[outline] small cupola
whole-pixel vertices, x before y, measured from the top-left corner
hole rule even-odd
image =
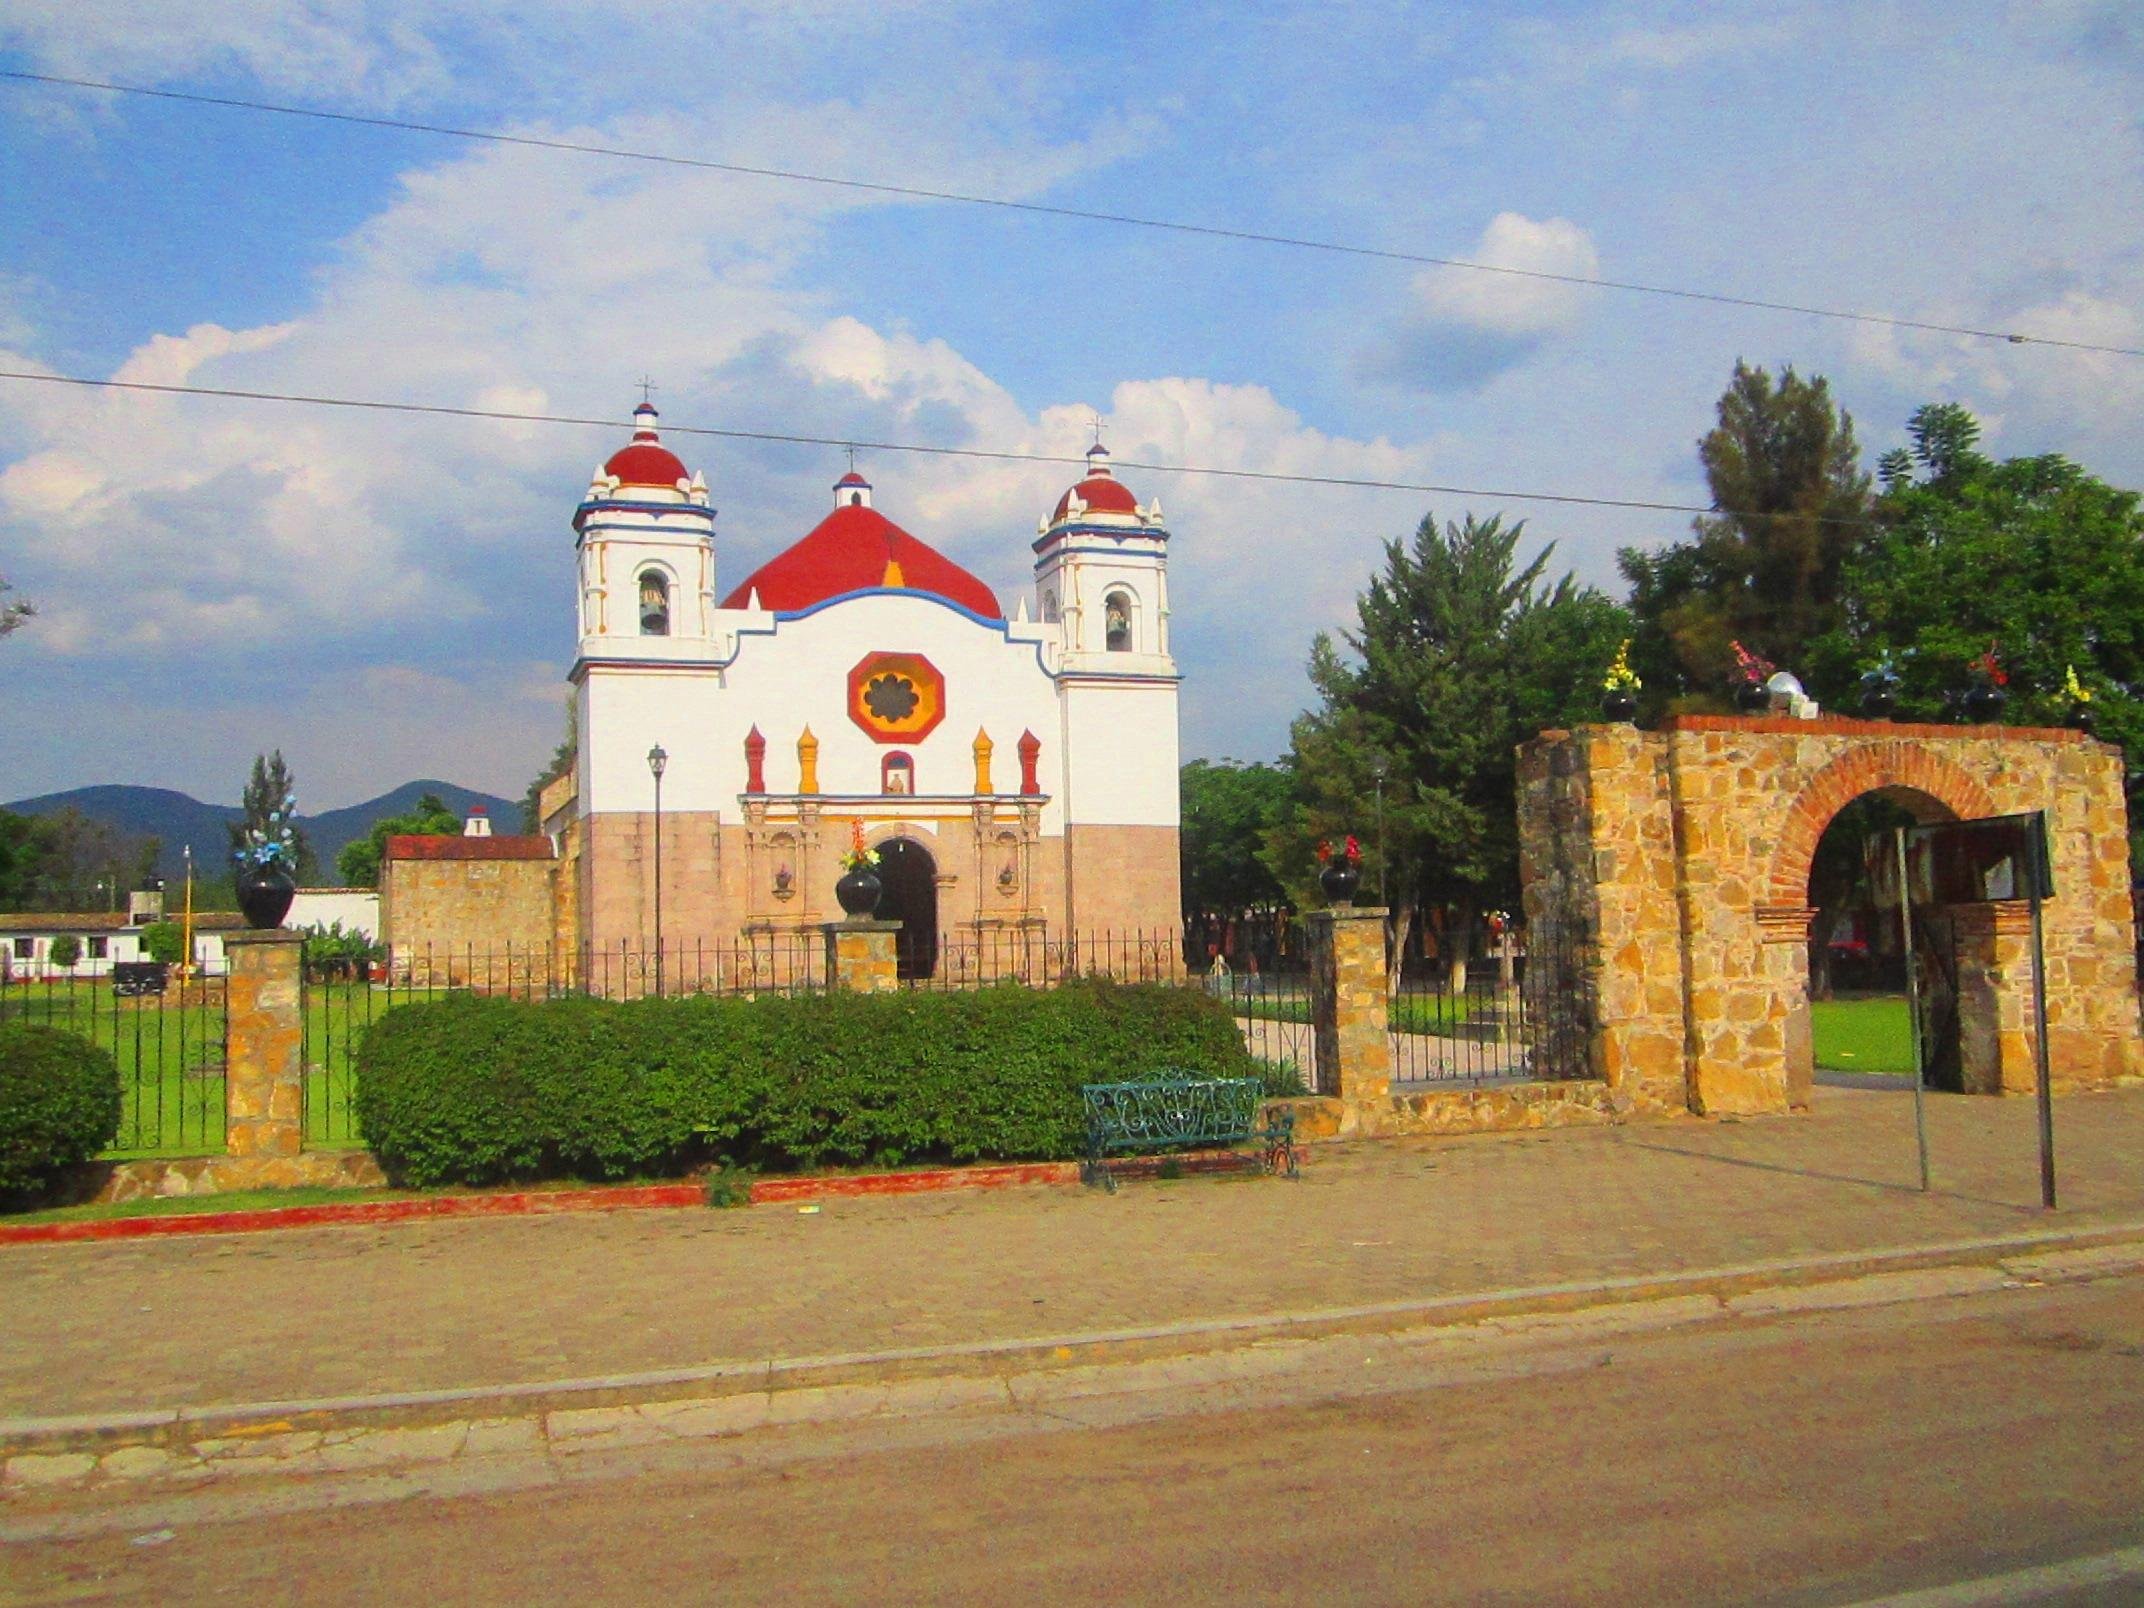
[[[463,837],[489,837],[493,835],[487,807],[480,805],[473,805],[464,821]]]
[[[852,467],[834,485],[834,505],[837,509],[852,507],[869,508],[872,504],[872,484]]]

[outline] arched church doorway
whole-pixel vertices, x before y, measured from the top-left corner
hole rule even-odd
[[[1789,1031],[1788,1081],[1791,1104],[1806,1104],[1812,1086],[1830,1083],[1866,1088],[1908,1088],[1916,1076],[1929,1088],[1962,1092],[1959,934],[1952,910],[1920,903],[1902,927],[1898,909],[1897,831],[1902,827],[1956,819],[1958,813],[1939,798],[1907,786],[1873,789],[1846,802],[1822,829],[1809,863],[1806,901],[1810,912],[1803,1030]],[[1972,1002],[1992,1012],[1991,997]],[[1975,1024],[1992,1032],[1993,1021]]]
[[[882,890],[876,914],[880,920],[897,920],[903,924],[896,938],[899,977],[904,980],[925,980],[935,972],[938,946],[936,867],[934,858],[922,844],[908,837],[896,837],[877,845]]]

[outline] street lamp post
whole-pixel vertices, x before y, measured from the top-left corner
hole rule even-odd
[[[1380,755],[1375,763],[1374,772],[1379,882],[1379,905],[1390,909],[1387,893],[1386,850],[1383,803],[1383,790],[1388,770],[1388,761]]]
[[[659,997],[663,992],[662,875],[661,785],[668,757],[659,743],[650,749],[647,760],[654,784],[654,917],[655,991]]]

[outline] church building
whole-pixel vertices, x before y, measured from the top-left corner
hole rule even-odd
[[[561,892],[583,953],[646,953],[660,936],[667,955],[809,933],[841,917],[833,889],[856,837],[877,853],[884,892],[876,915],[902,923],[902,971],[916,977],[967,967],[1008,944],[1136,934],[1171,940],[1180,928],[1177,671],[1170,651],[1166,529],[1158,503],[1140,504],[1098,443],[1033,538],[1033,591],[1008,610],[988,585],[889,518],[854,468],[833,483],[829,513],[799,540],[726,589],[720,583],[716,514],[706,483],[661,442],[655,407],[642,404],[629,442],[597,470],[573,518],[578,547],[577,768],[544,794],[545,828],[562,847]]]

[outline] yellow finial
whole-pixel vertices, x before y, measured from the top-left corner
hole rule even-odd
[[[798,791],[802,794],[816,794],[819,790],[816,767],[819,747],[819,743],[807,724],[803,730],[796,744],[800,770]]]
[[[973,744],[973,751],[975,766],[975,794],[988,795],[994,792],[990,772],[990,767],[994,746],[985,729],[979,729]]]

